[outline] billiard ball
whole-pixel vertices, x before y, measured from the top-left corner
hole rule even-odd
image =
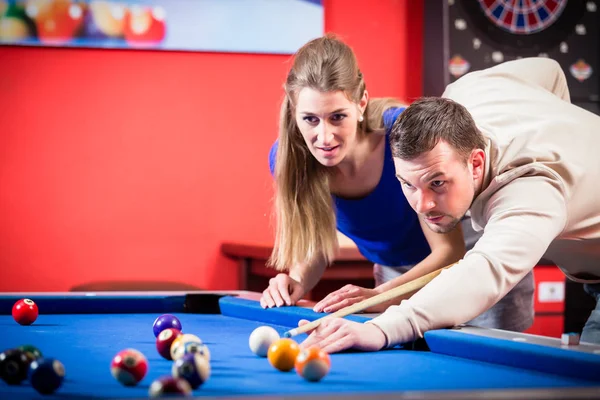
[[[85,13],[82,34],[87,38],[94,38],[98,39],[111,38],[119,38],[123,37],[124,23],[124,18],[126,11],[126,5],[113,2],[103,1],[92,1],[89,5],[88,12]]]
[[[295,366],[296,372],[306,380],[315,382],[320,380],[327,375],[330,369],[331,363],[329,355],[318,347],[313,346],[306,349],[303,349],[296,358]]]
[[[37,319],[39,312],[38,307],[35,302],[30,299],[19,299],[13,306],[12,311],[12,315],[15,321],[21,325],[29,325],[33,323]]]
[[[114,357],[111,363],[111,373],[115,379],[125,386],[136,386],[145,376],[148,369],[148,362],[145,356],[137,350],[129,348],[121,351]]]
[[[192,389],[196,389],[206,382],[210,376],[211,370],[209,360],[196,353],[188,353],[181,358],[175,361],[172,366],[172,376],[175,378],[181,378],[186,380],[190,385]]]
[[[159,44],[164,39],[166,34],[165,11],[162,7],[146,7],[138,5],[134,5],[129,8],[125,14],[124,27],[124,37],[129,44],[138,46]]]
[[[208,348],[197,336],[190,334],[183,334],[174,340],[171,346],[170,352],[172,360],[178,360],[186,354],[192,353],[196,353],[210,361],[210,352]]]
[[[42,394],[51,394],[57,390],[62,384],[65,374],[65,369],[63,364],[58,360],[51,358],[42,358],[32,362],[29,369],[29,373],[28,373],[31,384],[35,390]]]
[[[280,338],[279,333],[273,328],[269,326],[260,326],[254,330],[251,334],[249,338],[249,346],[252,352],[257,355],[261,357],[266,357],[270,346],[274,342]]]
[[[7,384],[14,385],[18,384],[27,378],[27,374],[30,362],[24,351],[17,349],[10,349],[0,353],[0,376]]]
[[[272,366],[281,371],[287,372],[293,369],[295,365],[295,361],[300,351],[299,345],[293,339],[283,338],[275,341],[269,348],[267,356],[269,361]]]
[[[24,345],[17,348],[22,351],[23,351],[29,360],[31,362],[37,359],[42,358],[43,355],[39,349],[34,346],[30,345]]]
[[[178,318],[173,315],[169,314],[164,314],[155,319],[153,324],[153,328],[154,336],[156,337],[164,330],[168,328],[173,328],[182,331],[182,327],[181,323]]]
[[[0,0],[0,40],[16,41],[26,39],[33,36],[35,29],[33,22],[25,13],[24,5],[14,2],[7,3]]]
[[[175,378],[171,376],[166,375],[159,378],[152,382],[149,389],[149,397],[154,398],[167,396],[173,394],[177,394],[186,396],[192,394],[192,389],[189,383],[185,379],[179,378]]]
[[[77,0],[55,0],[53,1],[29,1],[26,7],[26,13],[35,23],[38,39],[44,43],[61,44],[72,40],[83,24],[84,16],[87,11],[87,6],[85,1]]]
[[[172,360],[170,352],[171,345],[176,338],[182,335],[181,331],[174,328],[167,328],[160,333],[156,340],[156,347],[159,354],[164,358],[168,360]]]

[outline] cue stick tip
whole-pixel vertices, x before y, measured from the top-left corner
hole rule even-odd
[[[284,338],[290,338],[296,335],[297,333],[297,329],[291,329],[293,330],[286,331],[283,335]]]

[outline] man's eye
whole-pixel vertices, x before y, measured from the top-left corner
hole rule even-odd
[[[445,181],[438,180],[436,181],[432,181],[431,183],[432,187],[436,188],[440,188],[440,187],[444,186],[445,182]]]
[[[413,187],[410,183],[406,182],[402,182],[402,185],[407,188],[409,189]]]

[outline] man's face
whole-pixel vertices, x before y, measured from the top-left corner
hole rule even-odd
[[[396,175],[402,185],[403,192],[411,206],[426,223],[432,231],[439,233],[448,233],[457,225],[468,210],[474,198],[477,185],[483,173],[485,155],[482,150],[473,150],[466,163],[452,147],[444,141],[440,141],[432,150],[414,159],[409,161],[394,157]]]

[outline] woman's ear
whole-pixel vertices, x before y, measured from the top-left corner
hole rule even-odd
[[[365,89],[362,97],[359,103],[359,108],[360,114],[364,114],[365,111],[369,100],[369,95],[367,90]]]

